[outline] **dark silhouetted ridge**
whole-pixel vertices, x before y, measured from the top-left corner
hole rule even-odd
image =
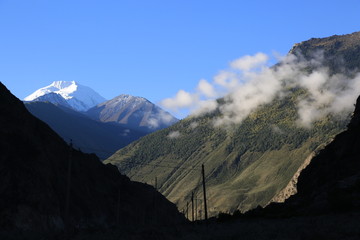
[[[0,85],[0,150],[0,231],[28,231],[39,232],[64,230],[65,205],[69,159],[72,158],[69,213],[69,229],[106,228],[117,226],[146,226],[171,224],[181,222],[182,218],[175,206],[169,202],[161,195],[148,185],[132,182],[125,176],[120,174],[114,166],[102,164],[95,155],[86,154],[70,148],[61,138],[44,123],[33,116],[26,109],[23,103],[11,94],[1,82]]]

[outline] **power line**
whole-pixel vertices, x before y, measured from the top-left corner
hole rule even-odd
[[[120,162],[116,165],[126,165],[133,164],[137,166],[139,165],[148,166],[160,167],[176,169],[188,170],[192,171],[193,170],[201,170],[200,167],[197,166],[197,164],[193,166],[186,167],[180,166],[168,166],[157,164],[150,163],[136,162]],[[82,148],[84,149],[94,151],[100,151],[104,153],[113,153],[113,152],[97,149],[86,147],[88,148]],[[165,160],[161,160],[161,162],[176,164],[182,164],[177,162]],[[114,158],[112,159],[117,160],[119,160],[120,159]],[[186,164],[185,162],[184,164]]]

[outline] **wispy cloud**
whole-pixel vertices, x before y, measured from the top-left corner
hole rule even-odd
[[[197,100],[197,99],[196,95],[190,93],[183,90],[179,90],[175,97],[171,98],[164,99],[161,103],[162,106],[164,107],[175,111],[182,108],[188,108],[192,107]]]
[[[178,131],[173,131],[169,133],[167,137],[170,139],[176,139],[180,137],[181,135],[182,134]]]
[[[276,98],[289,94],[289,89],[296,87],[304,89],[309,93],[298,100],[297,108],[298,116],[298,124],[303,127],[310,127],[313,122],[328,114],[338,114],[345,111],[351,111],[358,95],[360,94],[360,74],[351,79],[341,74],[331,75],[328,68],[323,66],[323,53],[317,52],[309,62],[300,56],[290,55],[278,58],[280,63],[273,67],[268,67],[269,57],[263,53],[259,53],[253,56],[246,56],[232,61],[229,65],[229,69],[220,71],[211,82],[201,78],[196,89],[192,92],[179,91],[174,98],[165,99],[161,104],[165,107],[174,110],[185,108],[190,109],[193,114],[198,115],[210,112],[218,108],[221,113],[221,117],[217,118],[214,123],[217,126],[240,123],[256,109],[260,106],[269,103]],[[225,103],[219,107],[215,98],[224,97]],[[309,66],[313,69],[311,72],[305,71]]]

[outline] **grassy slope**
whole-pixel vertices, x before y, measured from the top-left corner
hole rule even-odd
[[[135,180],[154,184],[155,177],[157,177],[159,191],[172,201],[178,204],[180,210],[185,207],[191,196],[191,192],[195,190],[196,198],[202,198],[200,175],[200,165],[205,163],[205,167],[208,189],[208,203],[211,216],[220,211],[225,212],[234,210],[238,208],[245,211],[260,205],[266,205],[274,195],[284,188],[310,153],[325,143],[330,141],[332,137],[344,129],[348,119],[336,119],[330,116],[317,122],[313,128],[309,129],[300,128],[296,126],[297,115],[295,105],[298,97],[305,93],[298,88],[290,95],[282,99],[278,99],[268,105],[264,106],[244,120],[242,124],[229,129],[213,128],[212,123],[216,113],[196,118],[188,118],[169,128],[144,137],[140,140],[120,150],[106,161],[118,166],[120,170]],[[169,132],[179,131],[181,135],[175,139],[168,138]],[[191,127],[194,122],[199,126],[195,128]]]

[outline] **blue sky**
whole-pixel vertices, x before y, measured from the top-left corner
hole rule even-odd
[[[275,52],[285,55],[293,44],[314,37],[322,37],[345,34],[360,31],[360,0],[328,1],[290,1],[274,1],[256,0],[250,1],[210,0],[206,1],[170,0],[105,0],[101,1],[85,0],[0,0],[0,80],[18,97],[22,99],[37,89],[58,80],[75,81],[92,88],[108,99],[124,93],[145,97],[151,101],[157,103],[166,98],[172,97],[181,89],[189,92],[196,87],[200,79],[211,80],[220,70],[228,68],[230,62],[245,55],[253,55],[259,52],[271,55]]]

